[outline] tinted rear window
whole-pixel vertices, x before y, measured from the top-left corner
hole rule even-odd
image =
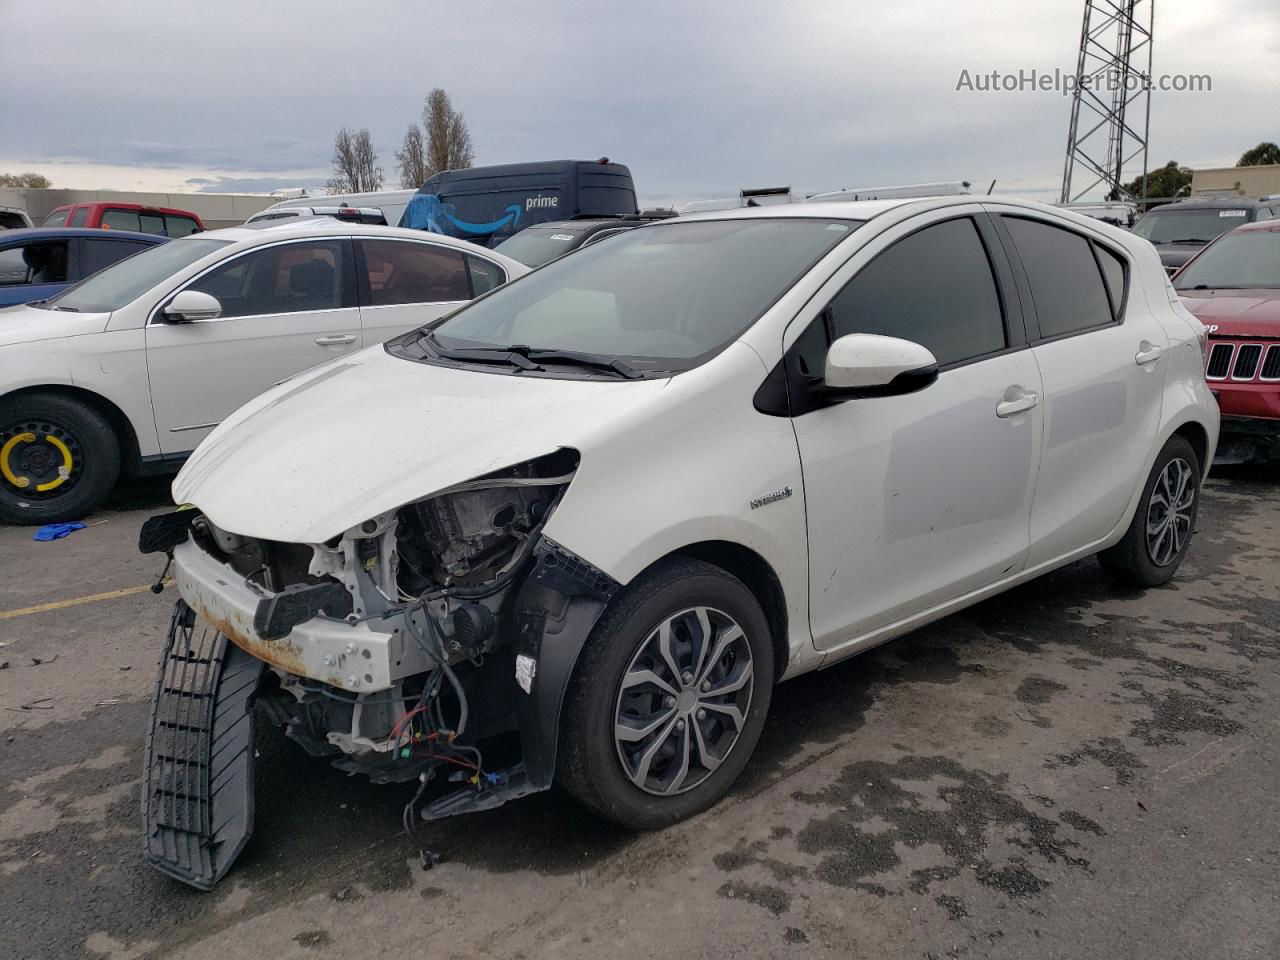
[[[1071,231],[1034,220],[1005,216],[1004,221],[1012,236],[1030,284],[1041,336],[1045,339],[1071,334],[1112,322],[1113,317],[1102,275],[1088,239]]]
[[[193,218],[185,216],[167,214],[164,216],[165,222],[165,231],[168,236],[175,238],[187,236],[198,231],[199,227],[197,223]]]
[[[539,266],[579,246],[586,231],[562,228],[530,228],[520,232],[498,245],[497,250],[531,267]]]
[[[102,226],[111,229],[120,229],[141,232],[139,213],[132,210],[108,209],[103,211],[101,222]]]

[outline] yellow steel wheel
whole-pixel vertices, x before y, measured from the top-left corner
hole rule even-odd
[[[79,478],[82,459],[77,441],[69,432],[55,424],[28,421],[9,425],[0,430],[0,478],[11,491],[35,499],[60,495]]]

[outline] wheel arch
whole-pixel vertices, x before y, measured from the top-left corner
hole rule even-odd
[[[1175,429],[1170,436],[1182,436],[1190,443],[1199,460],[1202,472],[1202,480],[1211,465],[1209,454],[1210,440],[1208,430],[1197,420],[1187,420]]]
[[[107,420],[120,445],[123,473],[127,476],[136,476],[141,464],[141,456],[138,438],[128,417],[118,405],[100,394],[84,388],[65,384],[41,384],[24,386],[0,396],[0,401],[6,402],[35,395],[53,395],[75,400],[92,408]]]
[[[780,579],[770,563],[756,551],[739,543],[722,540],[705,540],[680,547],[656,560],[651,566],[679,557],[694,559],[716,566],[740,580],[758,599],[769,624],[771,645],[774,653],[775,678],[782,678],[790,664],[789,627],[786,595]]]

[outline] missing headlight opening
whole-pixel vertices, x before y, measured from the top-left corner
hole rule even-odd
[[[564,449],[450,487],[368,520],[321,544],[295,544],[256,539],[221,530],[203,515],[191,522],[191,539],[174,548],[175,576],[181,596],[169,638],[166,663],[196,657],[194,644],[223,637],[237,653],[226,662],[257,664],[257,704],[309,753],[380,783],[419,781],[418,792],[405,808],[404,827],[418,841],[413,823],[494,806],[550,785],[554,767],[555,733],[561,697],[577,653],[617,583],[541,534],[579,466],[577,451]],[[191,827],[187,821],[167,823],[162,802],[148,808],[146,827],[152,862],[160,869],[206,890],[231,866],[212,857],[175,862],[175,838]],[[209,720],[199,731],[184,731],[183,756],[207,763],[223,730],[217,677],[202,695],[211,698]],[[154,705],[153,726],[172,714],[191,693],[161,682]],[[229,821],[209,782],[205,823]],[[147,771],[147,790],[160,790],[166,772],[152,762]],[[235,850],[235,840],[205,830],[202,841]],[[230,822],[252,824],[250,815],[232,817]],[[547,663],[537,663],[549,638]],[[234,802],[252,804],[242,790]]]

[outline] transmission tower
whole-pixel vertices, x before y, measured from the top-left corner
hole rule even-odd
[[[1105,195],[1137,200],[1146,195],[1147,148],[1150,123],[1150,97],[1154,0],[1085,0],[1060,201],[1077,201],[1101,184]],[[1125,169],[1136,162],[1140,163],[1141,184],[1140,197],[1135,197],[1123,187]]]

